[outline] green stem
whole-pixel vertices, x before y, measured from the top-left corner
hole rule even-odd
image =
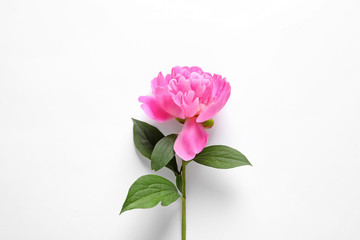
[[[183,160],[182,163],[182,240],[186,240],[186,166],[187,162]]]

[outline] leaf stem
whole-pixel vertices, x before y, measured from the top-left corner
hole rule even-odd
[[[182,240],[186,240],[186,166],[187,162],[183,160],[182,161]]]

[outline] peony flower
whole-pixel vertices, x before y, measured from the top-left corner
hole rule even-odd
[[[173,68],[171,73],[165,76],[160,72],[157,77],[153,79],[151,83],[153,96],[140,96],[138,100],[142,103],[141,107],[149,117],[159,122],[162,122],[174,118],[185,119],[184,125],[175,142],[174,147],[175,153],[184,160],[190,160],[194,158],[196,154],[202,151],[206,145],[208,138],[208,134],[205,130],[205,128],[201,123],[211,119],[217,113],[221,110],[228,100],[231,91],[230,84],[220,75],[203,72],[200,67],[182,67],[178,66]]]

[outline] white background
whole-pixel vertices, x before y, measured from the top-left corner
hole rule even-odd
[[[188,240],[203,239],[281,240],[360,239],[360,1],[283,0],[273,1],[172,1],[168,0],[96,1],[49,1],[1,0],[0,5],[0,239],[9,240],[35,239],[171,240],[180,239],[181,204],[179,200],[166,208],[160,206],[147,210],[133,210],[118,216],[129,187],[139,176],[150,173],[149,162],[137,153],[132,142],[132,117],[154,124],[165,133],[178,132],[181,127],[175,120],[160,125],[146,117],[139,106],[138,96],[150,94],[150,81],[160,71],[167,74],[174,65],[199,65],[206,71],[225,75],[232,86],[232,94],[226,106],[215,118],[215,126],[210,131],[209,145],[224,144],[238,149],[248,157],[254,166],[223,170],[212,169],[193,163],[188,166]],[[170,172],[165,168],[158,174],[175,180]]]

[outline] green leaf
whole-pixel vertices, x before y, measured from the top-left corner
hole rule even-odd
[[[175,141],[177,137],[177,134],[172,134],[163,138],[159,141],[158,141],[153,150],[151,157],[151,168],[156,171],[160,170],[162,168],[167,165],[170,161],[175,156],[174,149],[173,149]]]
[[[166,166],[168,168],[174,172],[175,176],[176,176],[181,173],[178,170],[178,168],[175,156],[174,156]]]
[[[182,193],[182,175],[176,175],[176,185],[179,191]]]
[[[149,159],[151,159],[151,155],[154,148],[158,141],[162,139],[164,136],[157,128],[151,125],[141,121],[132,118],[134,124],[133,131],[133,136],[135,145],[139,152],[144,156]],[[179,174],[179,173],[175,157],[174,156],[166,166],[168,168],[173,171],[175,175]]]
[[[179,123],[184,124],[185,123],[185,119],[177,118],[176,119]]]
[[[162,206],[166,206],[172,203],[177,200],[180,196],[174,184],[168,180],[160,176],[150,174],[141,177],[134,182],[130,188],[128,194],[121,210],[120,214],[126,211],[133,209],[143,208],[141,209],[150,208],[156,206],[160,201]]]
[[[155,127],[149,124],[132,118],[133,122],[133,136],[135,145],[139,152],[144,156],[149,159],[151,159],[151,155],[154,148],[157,142],[165,136]]]
[[[215,146],[210,146],[203,149],[203,151],[198,154],[193,160],[198,163],[203,165],[221,169],[227,169],[245,165],[252,165],[245,156],[237,150],[227,146],[221,145],[213,145]]]

